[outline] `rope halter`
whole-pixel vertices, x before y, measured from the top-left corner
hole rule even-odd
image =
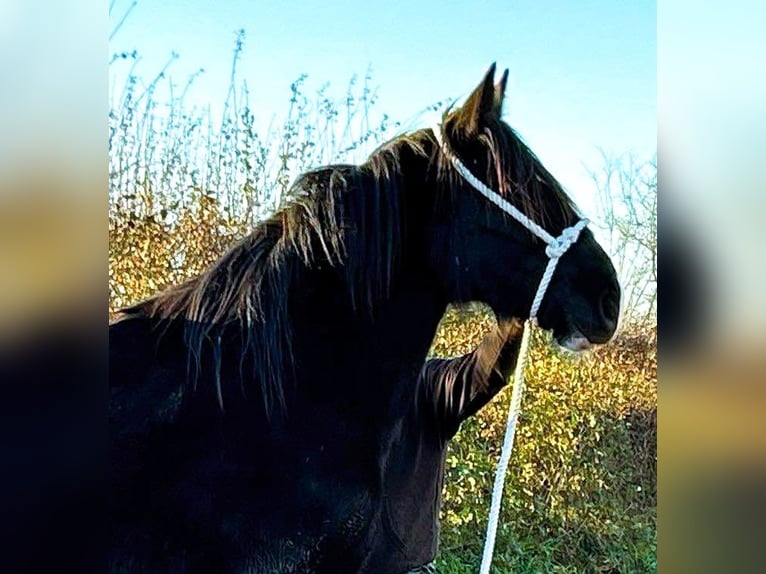
[[[520,223],[527,229],[547,244],[545,252],[549,259],[548,265],[544,273],[533,301],[530,312],[530,319],[536,319],[537,313],[558,261],[577,240],[580,233],[590,222],[586,219],[581,219],[574,225],[563,230],[559,236],[555,237],[529,218],[499,194],[488,187],[469,170],[452,151],[442,133],[441,126],[437,124],[432,128],[437,142],[442,152],[450,161],[455,170],[473,187],[487,199]]]
[[[498,463],[493,490],[480,574],[488,574],[492,559],[506,473],[512,452],[516,425],[520,411],[524,387],[524,370],[528,353],[530,327],[528,323],[536,323],[539,309],[559,260],[577,240],[581,232],[589,223],[587,219],[581,219],[574,225],[563,230],[559,236],[555,237],[529,218],[499,194],[488,187],[466,168],[449,146],[442,132],[440,124],[435,124],[432,129],[440,149],[458,173],[473,187],[487,199],[516,220],[547,244],[545,252],[549,259],[532,303],[528,320],[525,325],[514,375],[514,382],[502,451]]]

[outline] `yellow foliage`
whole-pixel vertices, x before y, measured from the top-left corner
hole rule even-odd
[[[578,357],[555,349],[546,334],[536,331],[531,341],[525,394],[500,522],[513,528],[501,528],[498,547],[514,547],[527,539],[568,541],[548,550],[554,564],[584,564],[583,544],[598,554],[599,549],[631,545],[639,547],[638,554],[652,554],[656,519],[656,436],[657,376],[656,327],[645,331],[627,330],[608,345]],[[110,245],[109,256],[110,313],[202,271],[247,230],[235,217],[226,217],[212,197],[200,193],[197,202],[171,219],[153,204],[142,210],[114,209],[109,224]],[[466,422],[451,444],[447,459],[442,515],[442,549],[472,553],[480,552],[496,463],[502,442],[510,394],[510,385],[474,418]],[[492,327],[495,321],[486,309],[449,310],[442,321],[431,348],[432,355],[457,356],[471,351]],[[604,563],[603,568],[621,567]]]

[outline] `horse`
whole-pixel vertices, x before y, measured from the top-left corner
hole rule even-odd
[[[333,573],[386,572],[370,555],[375,539],[384,535],[384,485],[389,462],[397,456],[398,437],[436,329],[448,305],[479,301],[488,305],[499,320],[525,319],[548,260],[543,242],[469,186],[444,156],[431,128],[398,135],[374,151],[362,165],[332,165],[306,172],[294,182],[290,203],[263,222],[200,275],[127,308],[110,325],[110,567],[112,572]],[[443,136],[471,172],[554,236],[580,219],[576,206],[557,181],[502,117],[508,71],[496,83],[494,63],[462,106],[451,106],[442,118]],[[559,263],[536,319],[562,346],[604,344],[614,335],[619,315],[620,289],[612,262],[587,227]]]

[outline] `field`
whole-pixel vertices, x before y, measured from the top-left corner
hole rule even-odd
[[[375,123],[367,112],[374,103],[374,92],[353,80],[341,104],[321,92],[310,98],[303,93],[300,79],[293,87],[293,97],[283,126],[259,138],[245,94],[229,100],[222,122],[214,124],[208,115],[186,111],[181,97],[164,103],[166,110],[161,114],[152,93],[164,80],[160,76],[145,89],[129,82],[114,97],[110,113],[110,179],[109,264],[110,312],[201,271],[260,218],[284,201],[293,177],[307,167],[349,157],[399,127],[382,114]],[[656,468],[657,393],[656,328],[653,322],[630,323],[612,344],[578,357],[554,349],[544,333],[535,333],[529,363],[528,384],[506,486],[493,571],[507,573],[639,573],[656,571]],[[478,569],[495,466],[501,445],[510,392],[508,388],[462,429],[449,448],[438,571],[446,573],[474,572]],[[433,354],[453,356],[469,351],[493,324],[485,311],[449,310],[433,342]]]

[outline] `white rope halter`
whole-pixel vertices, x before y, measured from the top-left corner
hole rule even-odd
[[[563,230],[559,237],[554,237],[497,193],[488,187],[471,173],[452,151],[443,136],[440,125],[437,124],[432,128],[438,144],[457,172],[470,184],[486,198],[515,219],[547,244],[545,252],[549,259],[531,306],[529,318],[525,323],[519,354],[514,372],[514,382],[503,445],[495,477],[480,574],[489,574],[495,541],[506,473],[511,456],[524,387],[524,372],[528,351],[530,329],[529,324],[535,323],[538,311],[559,260],[577,240],[581,231],[588,225],[588,219],[582,219],[572,226]]]

